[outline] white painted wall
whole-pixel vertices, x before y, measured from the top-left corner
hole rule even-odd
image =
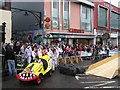
[[[0,9],[0,24],[1,26],[3,22],[7,22],[6,23],[5,33],[6,31],[5,39],[6,37],[5,43],[10,43],[11,42],[11,38],[12,28],[12,24],[11,20],[12,22],[11,17],[11,11],[3,10]]]

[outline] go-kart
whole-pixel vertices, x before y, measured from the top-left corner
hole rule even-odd
[[[43,65],[37,62],[33,62],[29,64],[28,65],[23,71],[16,75],[16,78],[21,82],[25,82],[34,81],[38,84],[40,84],[41,80],[41,76],[43,76],[47,74],[49,74],[51,77],[52,72],[51,67],[51,59],[49,55],[43,55],[39,56],[39,57],[43,63]]]

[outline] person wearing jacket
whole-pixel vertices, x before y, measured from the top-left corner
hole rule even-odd
[[[17,73],[17,71],[15,67],[15,56],[14,51],[11,45],[8,45],[6,48],[5,56],[5,60],[7,60],[8,68],[9,72],[9,76],[15,76]]]

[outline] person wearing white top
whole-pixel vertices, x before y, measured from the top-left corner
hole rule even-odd
[[[52,57],[53,52],[52,51],[49,47],[47,54],[51,57]]]
[[[32,49],[31,46],[28,46],[25,51],[27,59],[27,62],[28,64],[31,63],[32,58],[31,57],[32,53]]]
[[[41,56],[42,54],[42,49],[40,48],[38,48],[38,56]]]
[[[32,52],[33,61],[34,61],[36,56],[38,56],[38,52],[37,47],[34,47],[34,50]]]
[[[56,49],[53,50],[52,59],[52,70],[54,71],[56,66],[57,58],[57,54]]]

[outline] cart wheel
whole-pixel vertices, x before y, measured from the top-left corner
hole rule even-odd
[[[48,74],[50,75],[48,76],[52,76],[52,70],[50,70]]]
[[[41,80],[39,76],[36,80],[36,83],[39,84],[40,84]]]
[[[39,76],[41,79],[42,81],[44,78],[43,74],[40,74]]]

